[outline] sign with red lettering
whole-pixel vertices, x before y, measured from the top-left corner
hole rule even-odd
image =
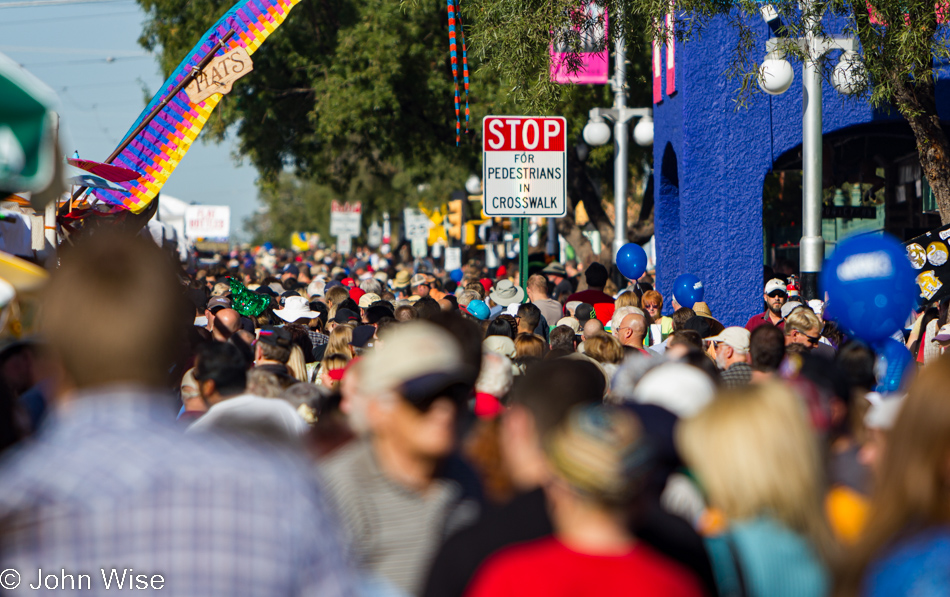
[[[566,119],[562,117],[518,116],[488,116],[483,119],[483,176],[484,192],[483,209],[486,215],[493,217],[562,217],[566,214],[567,186],[566,176],[567,156],[567,142]]]
[[[190,240],[206,239],[225,240],[229,238],[230,218],[230,206],[188,205],[185,210],[185,237]]]

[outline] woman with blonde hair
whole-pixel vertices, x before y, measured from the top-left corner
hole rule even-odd
[[[353,328],[349,325],[345,324],[341,324],[333,329],[330,333],[325,354],[348,354],[351,359],[354,355],[351,345],[353,332]]]
[[[749,597],[821,597],[827,594],[830,582],[826,564],[834,547],[822,508],[822,471],[817,440],[810,427],[800,400],[783,384],[761,384],[722,393],[697,414],[680,422],[676,436],[678,449],[708,498],[711,513],[719,514],[726,528],[703,528],[720,595],[745,595]]]
[[[937,597],[950,596],[950,356],[941,356],[931,364],[923,368],[903,401],[894,427],[889,432],[867,525],[855,547],[847,554],[837,580],[836,595],[877,597],[884,596],[922,595]]]
[[[621,293],[615,300],[615,308],[626,307],[631,307],[640,308],[640,297],[632,290],[628,290]]]

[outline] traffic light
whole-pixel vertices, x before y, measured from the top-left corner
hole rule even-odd
[[[462,232],[465,223],[464,210],[464,199],[453,199],[448,202],[448,210],[447,219],[449,224],[448,229],[448,236],[452,239],[458,240],[462,239]]]

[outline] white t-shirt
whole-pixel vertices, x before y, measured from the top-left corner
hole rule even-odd
[[[214,405],[201,417],[188,428],[187,432],[228,431],[247,431],[280,436],[290,439],[296,440],[307,432],[308,426],[291,404],[279,398],[266,398],[249,394],[243,394],[222,401]]]

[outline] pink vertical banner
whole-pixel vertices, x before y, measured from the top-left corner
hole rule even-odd
[[[674,16],[672,12],[667,14],[666,19],[666,89],[666,93],[669,97],[676,92],[675,73],[675,41]]]
[[[552,43],[549,49],[550,55],[550,76],[552,81],[559,84],[606,84],[608,80],[609,52],[606,45],[608,20],[606,11],[594,2],[590,2],[585,6],[586,18],[592,18],[597,20],[599,24],[590,31],[583,33],[581,53],[579,53],[580,67],[575,73],[570,71],[567,58],[570,53],[566,47],[557,47]],[[602,51],[594,51],[598,46],[604,46]]]
[[[652,44],[652,64],[653,86],[653,103],[658,105],[662,100],[662,71],[662,46],[656,37]]]

